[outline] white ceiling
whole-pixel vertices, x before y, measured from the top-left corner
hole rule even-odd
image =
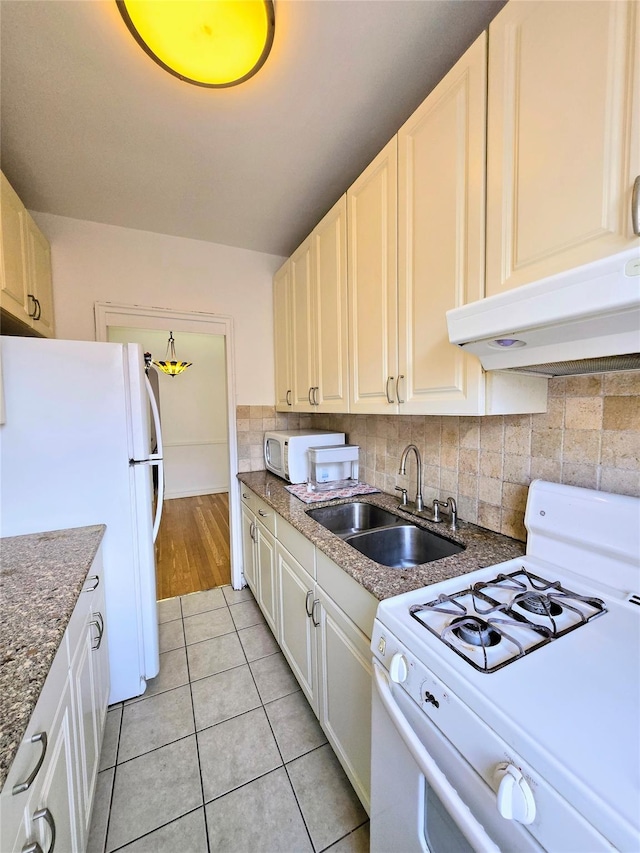
[[[113,0],[4,0],[0,3],[2,168],[28,208],[48,213],[225,244],[280,255],[289,255],[418,105],[504,4],[497,0],[275,0],[276,28],[272,53],[259,73],[241,86],[216,90],[189,85],[166,73],[141,50],[130,35]]]

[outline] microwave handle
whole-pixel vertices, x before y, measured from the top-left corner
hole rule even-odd
[[[265,460],[267,464],[271,464],[270,452],[269,443],[269,439],[265,438],[264,444]]]
[[[374,659],[373,666],[375,683],[379,696],[398,733],[401,737],[423,775],[474,850],[484,853],[500,853],[498,846],[494,843],[472,813],[422,744],[398,706],[393,697],[386,674]]]

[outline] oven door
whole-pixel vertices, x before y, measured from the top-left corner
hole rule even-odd
[[[372,700],[371,853],[472,853],[497,853],[501,850],[540,851],[540,847],[522,825],[502,819],[496,808],[496,795],[402,688],[391,684],[385,671],[375,659],[373,665],[375,686]]]

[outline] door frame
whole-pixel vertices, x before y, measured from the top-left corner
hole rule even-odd
[[[96,341],[108,342],[108,326],[118,326],[128,328],[142,328],[165,331],[169,328],[178,332],[189,332],[201,334],[221,335],[225,337],[227,416],[229,456],[229,515],[231,570],[231,584],[234,589],[241,589],[244,581],[242,568],[241,517],[239,490],[232,487],[232,481],[238,468],[237,433],[236,425],[235,350],[233,320],[231,316],[105,302],[95,302],[94,307]]]

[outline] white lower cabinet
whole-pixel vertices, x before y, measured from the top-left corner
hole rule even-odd
[[[261,522],[257,521],[255,525],[256,553],[256,569],[258,592],[258,602],[269,625],[274,635],[278,635],[277,615],[276,568],[276,544],[274,536],[265,528]]]
[[[271,572],[270,550],[266,548],[262,568],[255,569],[260,579],[253,592],[299,684],[364,807],[368,812],[370,793],[371,683],[372,670],[369,644],[378,601],[283,518],[273,513],[275,550],[275,572]],[[245,552],[245,578],[258,547],[252,539]],[[243,531],[246,505],[253,500],[267,506],[243,485]],[[271,594],[276,591],[275,629],[272,624]],[[259,542],[261,524],[253,515]]]
[[[38,852],[37,843],[42,850],[63,853],[80,853],[86,848],[109,693],[109,670],[101,560],[99,551],[80,595],[0,795],[0,850],[4,853]]]
[[[242,517],[243,573],[246,581],[261,608],[274,635],[278,634],[277,612],[275,518],[276,514],[257,496],[245,487],[241,485]]]

